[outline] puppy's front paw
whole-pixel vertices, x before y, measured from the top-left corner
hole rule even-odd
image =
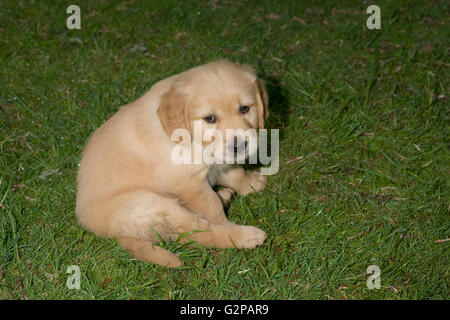
[[[245,195],[250,193],[257,192],[264,190],[266,186],[267,182],[267,178],[259,172],[257,171],[247,171],[246,174],[246,178],[241,190],[240,189],[238,193],[241,195]]]
[[[223,188],[225,189],[222,189],[217,192],[222,202],[225,207],[228,207],[229,204],[233,195],[234,195],[234,191],[232,189],[228,188]]]
[[[239,226],[240,230],[240,240],[235,242],[236,247],[241,248],[254,248],[259,245],[263,244],[267,236],[265,232],[260,229],[256,227],[250,226]]]

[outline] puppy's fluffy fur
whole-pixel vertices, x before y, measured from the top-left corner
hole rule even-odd
[[[204,230],[190,234],[188,238],[208,247],[227,248],[252,248],[263,243],[266,237],[266,233],[255,227],[234,224],[226,219],[223,207],[235,192],[242,195],[264,189],[267,179],[256,171],[246,171],[236,165],[174,164],[170,157],[172,148],[177,144],[169,139],[174,129],[182,127],[192,131],[193,121],[202,119],[209,114],[214,114],[218,120],[213,124],[204,123],[206,128],[213,127],[223,132],[227,129],[263,128],[267,112],[268,98],[262,80],[258,79],[250,68],[225,61],[218,61],[194,68],[156,83],[147,93],[136,101],[123,107],[94,133],[83,152],[78,174],[78,187],[76,213],[81,225],[98,235],[117,239],[118,243],[139,260],[171,267],[183,266],[181,260],[174,254],[154,244],[158,239],[157,234],[166,239],[176,239],[179,234],[195,230]],[[243,114],[238,111],[241,105],[250,106],[249,111]],[[227,187],[217,193],[211,188],[215,185]]]

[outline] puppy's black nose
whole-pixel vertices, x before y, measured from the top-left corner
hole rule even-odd
[[[234,137],[233,146],[234,153],[237,154],[237,153],[245,151],[247,148],[248,143],[246,140],[242,139],[238,139],[238,137]]]

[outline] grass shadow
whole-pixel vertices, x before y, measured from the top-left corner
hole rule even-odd
[[[281,141],[284,136],[284,128],[288,127],[290,112],[288,96],[288,92],[283,86],[279,78],[272,76],[266,76],[268,77],[261,76],[266,82],[266,87],[269,98],[269,116],[265,123],[266,129],[279,129],[280,133],[279,137]]]
[[[269,116],[265,123],[265,129],[268,129],[267,138],[267,155],[271,158],[272,142],[271,129],[279,129],[279,141],[283,140],[284,136],[284,129],[288,127],[290,112],[288,96],[288,92],[284,87],[280,79],[279,78],[269,74],[260,66],[261,73],[258,76],[265,81],[267,93],[269,98]],[[250,164],[246,163],[243,167],[247,170],[255,170],[260,168],[264,165],[259,162],[259,156],[257,164]]]

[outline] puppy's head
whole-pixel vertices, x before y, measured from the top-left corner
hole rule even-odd
[[[223,142],[223,151],[229,155],[233,154],[237,157],[247,157],[249,153],[248,141],[249,137],[246,133],[252,128],[254,132],[264,128],[264,121],[268,115],[268,97],[263,80],[257,78],[253,70],[246,66],[239,65],[228,61],[217,61],[191,69],[178,75],[170,90],[163,95],[157,112],[163,128],[166,133],[170,138],[174,129],[185,129],[190,131],[192,137],[194,137],[194,126],[195,122],[202,124],[202,138],[207,130],[213,129],[222,132]],[[205,144],[211,143],[214,139],[202,142]]]

